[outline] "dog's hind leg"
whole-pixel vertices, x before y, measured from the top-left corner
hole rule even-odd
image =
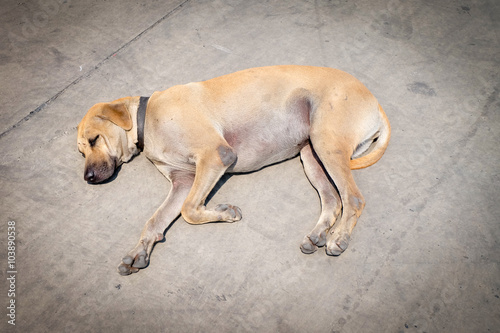
[[[351,171],[349,153],[345,151],[343,145],[334,142],[332,137],[328,142],[327,150],[322,144],[315,143],[312,139],[313,146],[325,168],[335,184],[339,192],[342,208],[342,214],[340,219],[328,233],[327,237],[326,252],[330,255],[339,255],[347,249],[352,231],[364,207],[365,203],[364,199],[354,181]]]
[[[301,245],[302,252],[308,254],[315,252],[317,248],[325,245],[328,232],[335,222],[341,211],[341,202],[337,191],[325,172],[310,144],[309,144],[301,150],[300,154],[306,176],[317,191],[319,195],[321,203],[321,214],[317,223],[313,230],[307,235],[304,238]]]
[[[188,223],[195,224],[200,224],[218,221],[233,222],[241,219],[241,212],[238,207],[227,204],[222,204],[215,207],[215,209],[207,209],[205,205],[205,201],[210,192],[227,169],[231,165],[236,162],[237,156],[231,147],[226,142],[222,142],[213,148],[207,148],[196,154],[196,173],[193,186],[182,208],[182,216]],[[212,144],[207,146],[212,147]]]
[[[155,243],[164,239],[164,230],[180,215],[182,205],[188,195],[194,181],[194,174],[177,172],[168,172],[158,165],[158,169],[170,180],[172,185],[169,193],[166,199],[144,226],[139,242],[122,260],[118,268],[118,272],[122,275],[126,275],[137,272],[140,268],[144,268],[148,265],[151,252]]]
[[[358,124],[349,117],[345,116],[347,110],[340,105],[336,105],[337,109],[332,111],[318,108],[317,113],[318,118],[313,120],[310,138],[313,148],[331,179],[334,183],[340,196],[342,209],[341,217],[330,230],[327,236],[326,253],[330,255],[339,255],[347,249],[350,239],[351,233],[366,203],[355,182],[350,167],[350,159],[354,149],[358,145],[357,138],[363,136]],[[353,119],[356,110],[353,110]]]

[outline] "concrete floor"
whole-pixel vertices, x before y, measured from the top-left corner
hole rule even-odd
[[[0,95],[1,102],[0,127],[0,265],[0,331],[26,332],[500,332],[500,155],[499,70],[500,7],[498,1],[309,0],[271,1],[47,0],[3,3],[0,18]],[[83,179],[83,160],[76,148],[76,125],[92,104],[130,95],[148,95],[176,84],[202,80],[246,68],[274,64],[305,64],[340,68],[358,77],[375,94],[387,112],[393,131],[389,149],[379,163],[354,175],[367,203],[347,251],[339,257],[328,257],[322,249],[311,255],[302,255],[298,244],[316,223],[320,207],[316,192],[307,181],[298,158],[249,174],[230,177],[209,202],[237,204],[243,211],[244,220],[233,224],[188,225],[181,218],[168,229],[165,242],[156,245],[148,268],[122,278],[115,270],[122,256],[135,245],[143,225],[167,195],[169,184],[143,154],[122,167],[116,179],[104,185],[89,186]],[[16,245],[15,297],[9,295],[7,248],[8,221],[15,221]],[[10,300],[15,300],[16,326],[7,324]]]

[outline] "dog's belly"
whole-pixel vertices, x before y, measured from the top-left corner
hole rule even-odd
[[[254,147],[236,147],[237,156],[237,162],[226,171],[228,172],[241,173],[255,171],[267,166],[296,156],[305,145],[304,141],[299,144],[287,147],[279,146],[281,145],[262,147],[266,149],[261,149]]]
[[[308,143],[309,135],[309,127],[308,114],[306,120],[301,113],[293,114],[278,112],[270,119],[265,119],[228,130],[224,131],[224,137],[231,147],[236,151],[237,157],[236,163],[229,168],[227,172],[248,172],[257,170],[265,166],[291,158],[297,155],[304,146]]]

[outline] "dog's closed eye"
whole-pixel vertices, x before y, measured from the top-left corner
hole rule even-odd
[[[99,135],[97,135],[94,139],[90,139],[88,140],[89,144],[91,147],[95,146],[96,142],[99,137]]]

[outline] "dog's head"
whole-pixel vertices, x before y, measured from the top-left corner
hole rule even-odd
[[[85,164],[84,179],[90,183],[98,183],[107,179],[113,175],[116,168],[124,162],[126,162],[139,152],[135,145],[130,145],[128,132],[130,132],[134,126],[129,109],[136,104],[134,98],[128,97],[109,103],[100,103],[91,107],[78,126],[78,136],[77,141],[78,149],[85,158]]]

